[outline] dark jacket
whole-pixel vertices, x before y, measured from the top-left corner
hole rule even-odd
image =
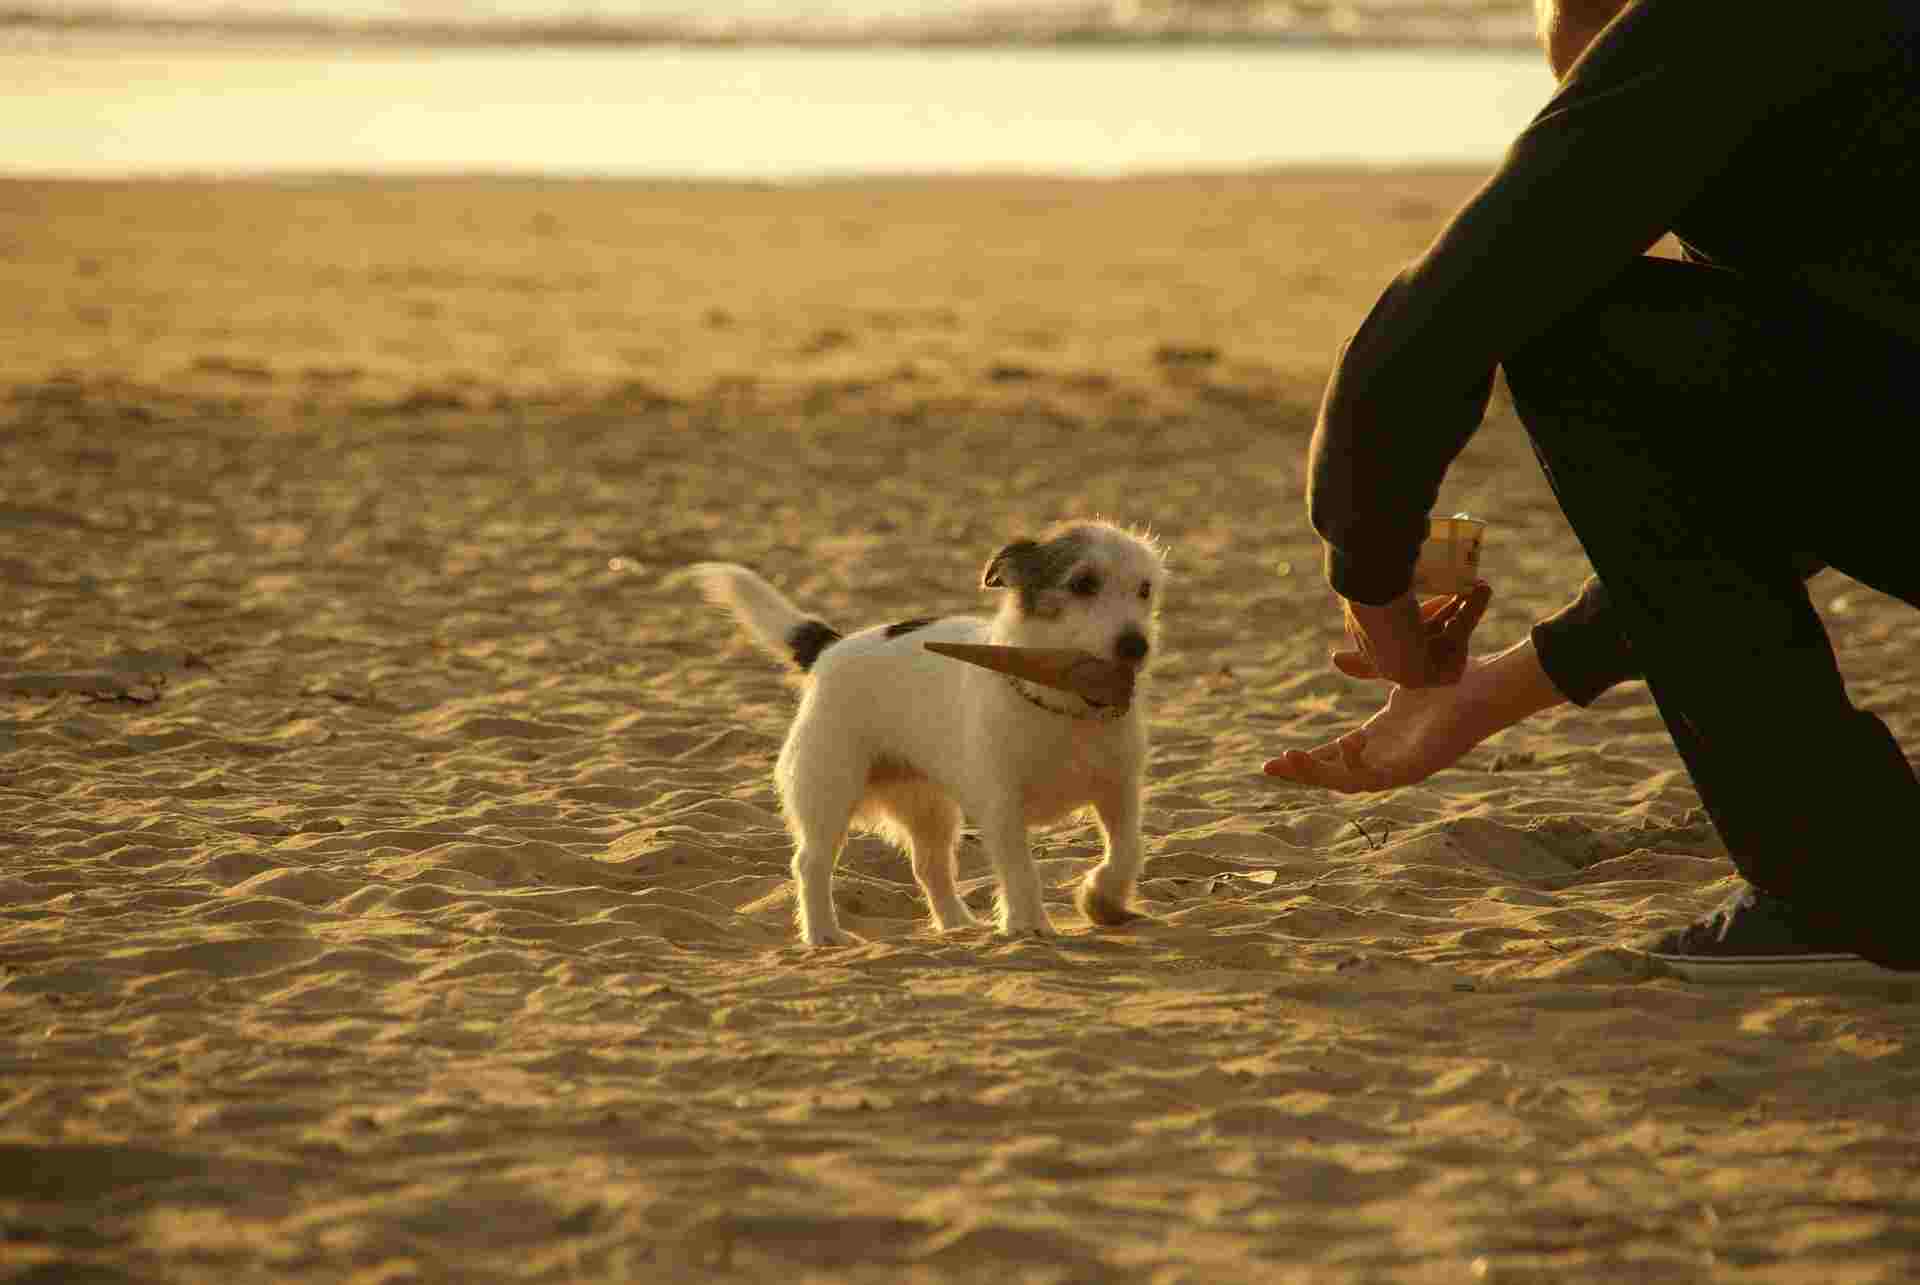
[[[1920,345],[1920,5],[1907,0],[1836,0],[1816,7],[1731,0],[1633,0],[1583,55],[1489,180],[1460,210],[1424,255],[1398,275],[1338,356],[1310,449],[1308,498],[1311,522],[1327,544],[1327,576],[1337,592],[1354,601],[1379,605],[1404,592],[1444,473],[1482,420],[1498,364],[1563,317],[1671,230],[1692,258],[1778,282]],[[1603,594],[1592,585],[1569,619],[1607,630]]]

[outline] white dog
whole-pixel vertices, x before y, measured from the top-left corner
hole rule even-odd
[[[849,944],[856,940],[840,928],[831,892],[832,870],[851,824],[874,830],[910,852],[912,868],[940,931],[976,923],[956,892],[957,849],[963,815],[974,821],[1000,885],[998,927],[1007,936],[1052,934],[1027,840],[1028,827],[1052,823],[1091,805],[1105,836],[1105,856],[1078,888],[1078,906],[1094,924],[1115,925],[1142,917],[1128,907],[1144,857],[1140,827],[1147,735],[1138,697],[1124,712],[926,651],[927,640],[1080,649],[1143,668],[1153,651],[1164,554],[1151,538],[1100,521],[1080,521],[1007,545],[986,564],[981,585],[1004,592],[997,615],[910,620],[845,636],[802,611],[745,566],[708,562],[689,569],[708,599],[730,610],[761,646],[807,675],[806,690],[777,762],[776,781],[796,848],[793,860],[799,934],[808,945]]]

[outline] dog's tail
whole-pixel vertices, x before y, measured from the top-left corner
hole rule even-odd
[[[707,600],[729,611],[763,649],[802,672],[809,671],[821,653],[844,636],[819,618],[809,616],[753,571],[736,564],[711,562],[692,565],[687,573]]]

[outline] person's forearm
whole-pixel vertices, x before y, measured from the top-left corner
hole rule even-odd
[[[1327,544],[1327,578],[1342,598],[1379,606],[1406,592],[1443,476],[1482,418],[1495,368],[1558,322],[1667,232],[1762,120],[1818,92],[1861,41],[1856,34],[1823,35],[1824,26],[1722,0],[1636,0],[1595,42],[1483,188],[1459,211],[1424,255],[1397,276],[1338,355],[1309,450],[1308,505],[1312,526]]]
[[[1464,679],[1461,704],[1462,717],[1469,722],[1475,744],[1533,715],[1566,702],[1568,697],[1560,691],[1542,666],[1530,635],[1502,652],[1472,662]]]

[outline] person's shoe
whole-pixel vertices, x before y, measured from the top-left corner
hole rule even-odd
[[[1682,929],[1665,934],[1642,947],[1644,953],[1680,975],[1694,981],[1755,982],[1885,976],[1893,974],[1856,953],[1836,946],[1801,924],[1788,902],[1748,885],[1713,913]]]

